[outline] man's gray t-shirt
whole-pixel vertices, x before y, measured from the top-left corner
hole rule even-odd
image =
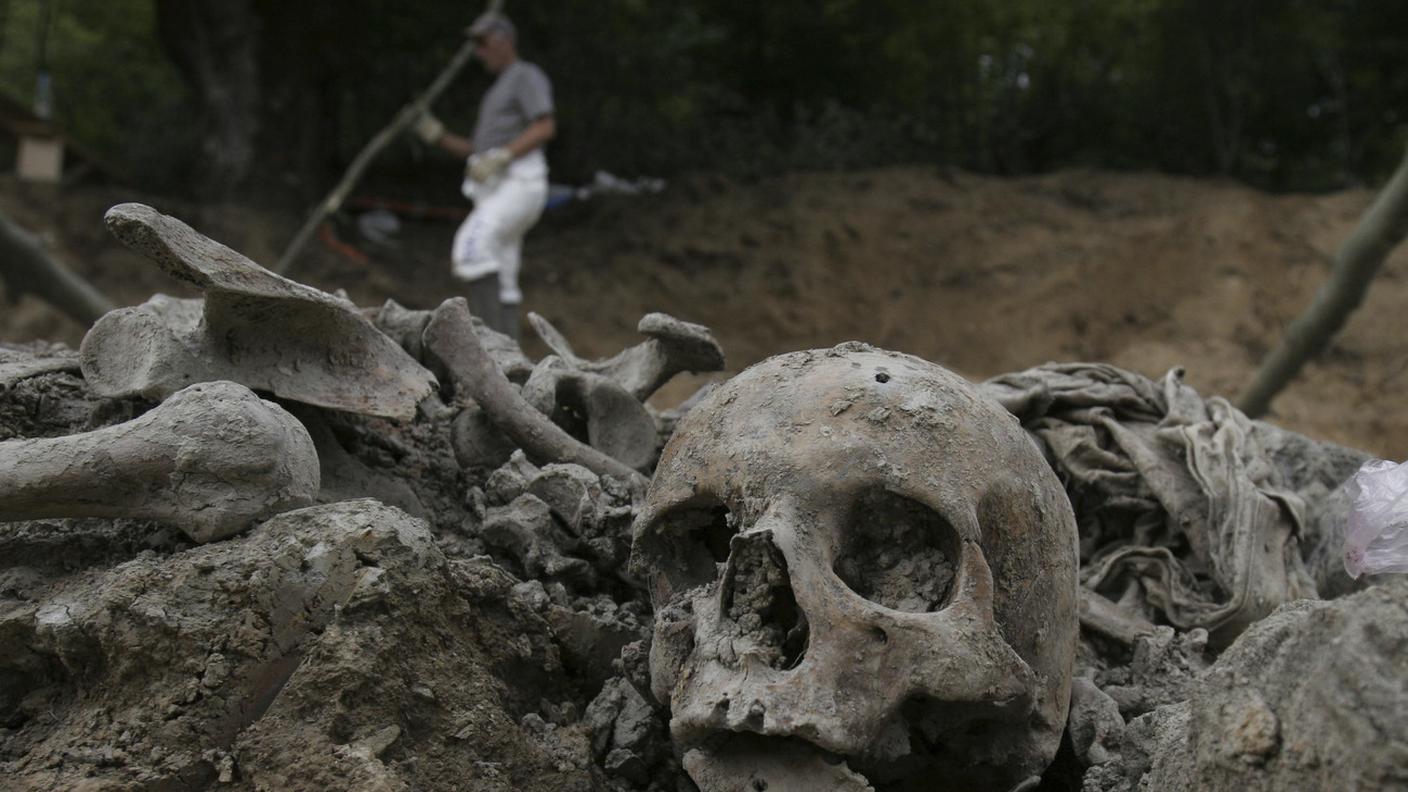
[[[474,150],[480,152],[510,143],[532,122],[554,112],[551,83],[545,73],[537,65],[519,60],[510,65],[500,74],[482,99],[472,139]]]

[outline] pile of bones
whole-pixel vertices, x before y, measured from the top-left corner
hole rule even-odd
[[[1376,789],[1408,784],[1408,586],[1349,580],[1338,565],[1336,531],[1347,509],[1339,487],[1365,456],[1248,419],[1220,399],[1201,399],[1174,371],[1158,381],[1100,364],[1047,365],[975,385],[933,363],[857,343],[772,357],[664,412],[646,400],[677,373],[723,371],[724,356],[707,329],[658,313],[641,319],[642,342],[606,360],[584,360],[545,318],[529,317],[551,354],[535,362],[452,299],[432,311],[368,308],[283,278],[145,205],[121,204],[105,217],[113,235],[204,297],[153,299],[100,318],[76,352],[54,345],[0,346],[0,774],[7,789],[512,789],[893,790]]]

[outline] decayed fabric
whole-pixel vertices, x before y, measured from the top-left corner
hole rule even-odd
[[[1216,643],[1225,643],[1284,602],[1318,594],[1300,553],[1305,530],[1304,500],[1284,487],[1254,422],[1221,398],[1204,399],[1182,382],[1182,369],[1173,369],[1159,381],[1102,364],[1051,364],[988,380],[983,389],[1010,410],[1042,445],[1070,495],[1080,529],[1083,585],[1118,600],[1137,582],[1146,601],[1178,629],[1205,628]]]

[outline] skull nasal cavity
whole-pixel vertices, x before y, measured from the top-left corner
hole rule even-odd
[[[937,611],[949,603],[952,592],[958,548],[958,534],[945,519],[929,508],[910,499],[882,491],[867,493],[854,504],[834,569],[836,573],[851,590],[868,600],[895,610],[918,613]]]
[[[798,606],[793,592],[785,558],[772,541],[770,531],[760,531],[736,536],[731,542],[731,553],[720,596],[723,613],[737,630],[739,641],[756,651],[774,668],[791,669],[800,664],[807,646],[809,631],[805,615]]]

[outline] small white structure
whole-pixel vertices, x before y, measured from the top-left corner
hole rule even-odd
[[[40,117],[33,108],[14,99],[8,95],[0,93],[0,142],[12,134],[15,147],[15,176],[20,182],[47,184],[57,184],[74,181],[94,172],[111,173],[110,168],[97,163],[92,153],[69,137],[50,119]]]
[[[33,129],[17,129],[18,145],[16,168],[17,176],[21,181],[56,184],[62,180],[65,147],[63,139],[46,128],[41,129],[37,123]]]

